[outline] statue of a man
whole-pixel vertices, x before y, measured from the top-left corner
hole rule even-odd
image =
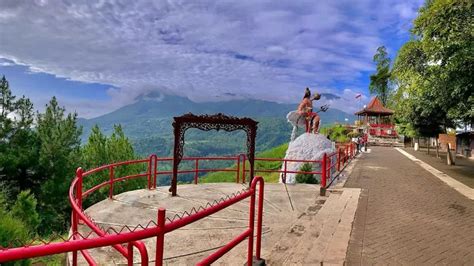
[[[311,97],[311,93],[309,89],[310,88],[306,88],[304,96],[298,107],[298,114],[303,117],[304,117],[306,126],[306,132],[309,133],[313,132],[314,134],[318,133],[319,129],[320,118],[318,114],[315,112],[313,112],[313,106],[312,101],[317,100],[321,98],[320,94],[316,93],[314,95],[312,99]]]

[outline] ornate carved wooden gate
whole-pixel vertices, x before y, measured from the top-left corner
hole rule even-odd
[[[258,122],[255,121],[249,118],[241,118],[225,115],[220,113],[213,115],[196,115],[189,113],[182,116],[174,117],[173,127],[174,129],[174,145],[173,168],[170,191],[174,197],[177,193],[177,173],[179,164],[182,160],[184,143],[185,143],[184,136],[187,129],[194,128],[206,131],[215,130],[219,131],[220,130],[229,131],[244,130],[247,134],[247,155],[250,165],[250,178],[249,182],[251,183],[254,175],[255,141]]]

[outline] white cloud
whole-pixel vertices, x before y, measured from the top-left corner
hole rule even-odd
[[[343,82],[348,85],[359,77],[361,72],[373,70],[372,57],[376,47],[383,44],[383,33],[388,28],[408,23],[415,16],[418,3],[396,1],[291,1],[246,0],[238,1],[124,1],[67,1],[51,0],[23,1],[5,0],[0,3],[0,57],[29,66],[32,71],[44,72],[78,81],[110,84],[117,88],[109,90],[110,101],[101,108],[107,109],[129,103],[138,96],[155,91],[185,96],[197,101],[237,97],[246,97],[285,102],[299,100],[302,89],[309,85],[330,88],[335,82]]]

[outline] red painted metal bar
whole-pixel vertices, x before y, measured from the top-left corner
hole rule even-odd
[[[158,162],[156,154],[154,154],[152,155],[153,163],[153,186],[155,190],[157,186],[157,174],[158,166]]]
[[[323,159],[321,163],[321,172],[322,170],[321,179],[321,189],[320,193],[322,197],[323,196],[325,195],[326,185],[326,167],[327,155],[325,152],[323,155]]]
[[[78,230],[78,220],[77,215],[74,211],[72,214],[72,227],[73,241],[74,239],[75,241]],[[72,253],[72,264],[73,266],[77,266],[77,258],[78,260],[77,254],[77,250],[74,250]],[[1,262],[1,258],[2,254],[0,254],[0,260]]]
[[[108,184],[112,187],[108,194],[113,197],[113,183],[143,176],[148,176],[148,186],[151,187],[152,170],[153,168],[153,186],[156,186],[156,176],[163,173],[158,171],[157,167],[158,161],[171,161],[171,158],[159,158],[151,156],[147,159],[122,162],[93,169],[85,173],[81,172],[72,182],[69,194],[69,198],[73,208],[72,229],[77,233],[78,222],[82,221],[94,231],[99,237],[95,239],[85,239],[79,240],[76,235],[73,235],[73,240],[62,244],[68,243],[58,249],[55,242],[46,246],[55,248],[55,251],[48,250],[49,254],[53,254],[81,250],[81,253],[86,254],[88,253],[82,249],[88,249],[105,245],[111,245],[126,257],[130,257],[129,252],[119,244],[151,237],[156,237],[161,233],[164,238],[164,234],[196,221],[221,210],[231,205],[248,197],[253,197],[252,207],[255,205],[255,186],[253,182],[250,190],[214,206],[205,209],[194,214],[180,219],[167,224],[163,223],[163,227],[150,228],[138,231],[116,235],[110,235],[104,232],[93,223],[82,211],[82,198],[92,192],[91,189],[83,193],[82,190],[82,180],[84,176],[97,172],[101,170],[109,169],[110,180],[103,183],[103,187]],[[321,172],[300,172],[303,173],[322,174],[321,187],[326,188],[328,176],[327,170],[342,162],[341,154],[337,152],[329,155],[325,153],[322,161],[294,160],[263,158],[255,159],[262,161],[283,161],[286,167],[287,162],[321,162]],[[135,163],[148,163],[149,168],[146,173],[117,178],[113,175],[115,166],[130,164]],[[261,194],[259,194],[259,206],[257,222],[257,238],[256,242],[257,258],[260,254],[261,242],[261,229],[262,221],[260,217],[263,209],[263,178],[261,181]],[[199,169],[196,167],[193,171],[205,172],[220,171],[236,171],[237,181],[240,174],[240,156],[243,156],[242,175],[242,182],[245,182],[245,167],[246,155],[240,155],[237,159],[237,169]],[[22,249],[32,250],[35,256],[41,256],[34,252],[38,252],[38,248],[42,252],[46,252],[40,247],[29,247]],[[12,255],[11,251],[16,249],[10,249],[5,252],[0,252],[0,259],[4,259],[6,254]],[[349,148],[353,149],[353,144],[345,146],[346,159],[350,157]],[[213,157],[209,160],[236,160],[236,157],[224,158]],[[298,173],[301,171],[288,171],[274,170],[272,172]],[[70,243],[75,243],[74,249],[70,250],[63,249],[71,248]],[[191,158],[186,159],[207,160],[208,158],[201,159]],[[254,217],[255,209],[253,209],[252,217]],[[251,244],[253,250],[253,236]],[[249,249],[250,255],[254,251]],[[92,189],[100,187],[100,184]],[[148,255],[142,252],[142,256]],[[92,242],[86,242],[90,240],[95,240]],[[337,160],[332,159],[332,157],[337,158]],[[26,258],[21,256],[19,259]],[[253,181],[257,181],[256,177]]]
[[[196,265],[209,265],[211,264],[231,250],[233,248],[239,244],[248,237],[249,237],[251,229],[248,229],[235,238],[230,242],[225,245],[209,256],[198,262]]]
[[[78,205],[79,200],[75,199],[73,194],[74,188],[78,189],[79,187],[82,191],[82,178],[76,177],[72,182],[69,192],[69,201],[70,201],[73,213],[75,213],[78,219],[82,220],[85,224],[95,232],[98,236],[103,237],[108,235],[99,228],[91,221],[89,219],[82,211],[82,194],[80,191],[77,194],[80,199],[81,205]],[[123,255],[127,258],[127,252],[121,245],[115,244],[117,245],[112,246]],[[79,168],[78,169],[83,169]]]
[[[164,235],[165,237],[164,230],[166,218],[166,211],[163,207],[158,210],[157,222],[157,226],[162,229],[157,235],[156,246],[155,262],[157,266],[161,266],[163,263],[164,243]]]
[[[110,166],[109,171],[110,182],[109,189],[109,199],[112,199],[113,197],[113,192],[114,176],[114,167],[112,166]]]
[[[63,242],[52,243],[41,245],[8,249],[0,252],[0,262],[3,262],[22,259],[52,255],[56,254],[89,249],[107,246],[120,246],[120,244],[156,236],[161,229],[157,227],[150,228],[133,232],[101,236],[95,238],[74,240]],[[128,257],[128,253],[125,249],[125,257]]]
[[[153,165],[152,159],[152,155],[150,155],[149,158],[148,162],[147,175],[147,181],[148,189],[150,190],[152,187],[152,163]]]
[[[255,190],[256,184],[258,181],[259,185],[259,193],[258,204],[257,223],[257,228],[256,249],[256,256],[257,260],[261,260],[261,244],[262,234],[263,216],[263,212],[264,190],[264,181],[262,177],[257,177],[252,181],[256,183],[251,184],[254,188],[254,192]]]
[[[287,184],[286,183],[286,174],[288,173],[287,170],[287,162],[285,159],[284,163],[284,167],[283,180],[282,179],[283,183]]]
[[[244,154],[242,154],[243,159],[243,163],[242,178],[242,183],[245,183],[246,181],[246,155]]]
[[[128,253],[127,262],[127,266],[133,266],[134,262],[133,264],[133,244],[130,242],[129,241],[127,248]]]
[[[128,255],[127,260],[128,266],[132,266],[134,265],[133,260],[133,248],[134,246],[139,250],[141,259],[141,266],[148,266],[149,263],[148,254],[146,247],[142,242],[136,241],[131,241],[133,242],[129,242],[128,245],[127,249],[128,251]]]
[[[249,216],[249,224],[248,245],[248,249],[247,264],[248,266],[252,266],[253,260],[253,243],[254,229],[255,209],[255,177],[252,181],[252,185],[251,190],[252,192],[250,197]]]

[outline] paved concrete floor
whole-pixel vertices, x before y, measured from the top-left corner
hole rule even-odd
[[[470,265],[474,264],[474,201],[468,199],[392,148],[372,147],[372,152],[364,155],[360,158],[345,186],[352,188],[361,188],[362,192],[354,223],[346,259],[347,265],[390,264],[388,263],[415,265],[423,264],[430,265],[437,264]]]
[[[163,207],[167,209],[167,217],[172,217],[176,214],[206,205],[207,202],[212,202],[240,190],[245,189],[244,185],[228,183],[213,184],[183,185],[178,186],[178,197],[171,197],[166,187],[161,187],[156,190],[137,190],[124,193],[114,196],[114,200],[105,200],[90,207],[85,211],[99,224],[105,228],[111,227],[118,231],[126,225],[132,228],[139,224],[145,225],[152,220],[156,220],[158,208]],[[248,228],[248,220],[249,198],[244,200],[210,216],[165,235],[165,247],[164,260],[165,264],[194,264],[206,256],[212,253]],[[297,219],[311,206],[315,214],[321,208],[322,202],[318,202],[319,186],[303,184],[287,186],[288,192],[283,184],[265,184],[265,193],[262,249],[262,258],[268,258],[271,248]],[[126,265],[125,259],[111,247],[107,247],[92,250],[91,254],[102,265]],[[221,263],[243,264],[246,259],[247,241],[244,241],[218,261]],[[154,263],[156,239],[152,238],[143,240],[148,250],[150,263]],[[86,226],[81,226],[80,230],[84,233],[89,231]],[[136,262],[140,262],[138,252],[134,252]]]
[[[446,152],[440,152],[440,158],[436,158],[436,154],[434,149],[430,149],[430,154],[428,154],[426,149],[420,149],[420,151],[415,151],[411,147],[402,149],[414,156],[435,168],[447,174],[457,180],[474,189],[474,160],[456,156],[456,164],[451,166],[447,165],[446,160]]]
[[[328,191],[325,197],[319,196],[319,185],[300,184],[284,186],[283,184],[265,184],[265,192],[262,249],[262,257],[271,265],[336,263],[341,265],[344,261],[360,193],[360,189],[337,189]],[[156,220],[157,209],[164,206],[167,210],[167,216],[172,217],[177,213],[188,211],[245,188],[243,185],[227,183],[217,184],[181,185],[178,188],[178,197],[171,197],[164,186],[155,190],[136,190],[116,195],[113,200],[105,200],[90,207],[85,211],[99,224],[105,228],[111,227],[118,231],[126,225],[132,228],[139,224],[145,225],[151,220]],[[246,199],[215,214],[165,235],[164,263],[168,265],[193,265],[219,248],[244,231],[248,225],[248,215],[249,201]],[[124,258],[110,246],[91,250],[91,255],[102,265],[126,265]],[[230,265],[242,265],[246,261],[247,243],[246,239],[216,262],[217,264]],[[142,240],[148,249],[150,263],[154,263],[156,238]],[[134,252],[134,263],[140,263],[138,252]],[[80,226],[81,233],[87,233],[89,229],[85,226]],[[86,264],[82,259],[80,265]]]

